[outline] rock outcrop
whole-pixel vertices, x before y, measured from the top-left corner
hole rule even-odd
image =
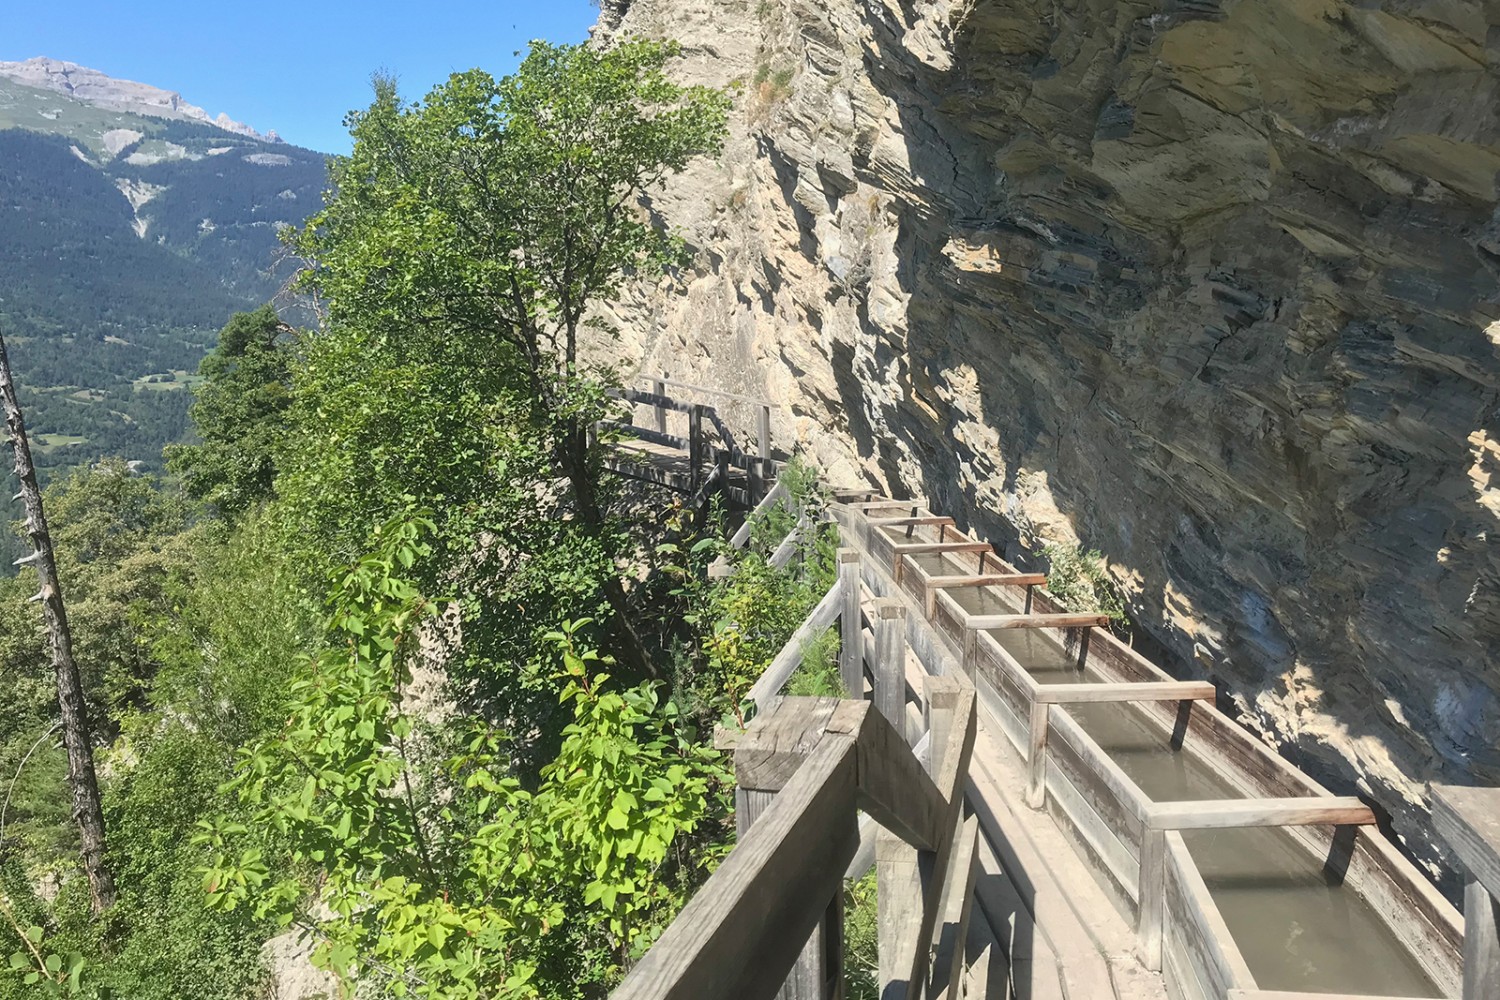
[[[1364,791],[1388,809],[1411,851],[1437,865],[1422,816],[1430,780],[1500,782],[1500,673],[1492,663],[1500,620],[1500,219],[1496,216],[1500,145],[1500,6],[1475,0],[756,0],[617,0],[602,7],[601,40],[629,33],[681,39],[683,78],[740,88],[730,149],[718,164],[696,166],[652,199],[651,210],[682,231],[698,254],[693,272],[621,304],[614,317],[631,364],[786,402],[775,426],[781,445],[801,444],[836,478],[928,497],[1026,561],[1042,540],[1076,541],[1104,552],[1139,624],[1183,669],[1221,680],[1249,725],[1331,786]]]
[[[185,101],[179,93],[136,82],[116,79],[98,71],[69,62],[40,57],[22,61],[0,63],[0,76],[30,87],[56,92],[81,102],[103,108],[159,117],[203,122],[231,133],[271,142],[281,141],[275,132],[262,133],[221,113],[214,117],[202,108]]]

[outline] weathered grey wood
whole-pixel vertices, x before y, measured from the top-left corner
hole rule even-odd
[[[1473,878],[1484,884],[1492,895],[1500,898],[1500,788],[1433,785],[1432,790],[1432,810],[1435,830],[1452,848]]]
[[[955,525],[954,518],[947,516],[927,515],[925,516],[888,517],[871,517],[868,522],[872,527],[888,527],[951,526]]]
[[[842,608],[841,580],[837,579],[753,685],[748,696],[762,711],[775,698],[801,663],[804,647],[836,621]]]
[[[905,732],[905,707],[906,611],[903,603],[893,598],[879,598],[874,603],[875,650],[873,668],[875,680],[874,701],[879,712],[900,732]]]
[[[1187,948],[1188,958],[1211,984],[1214,996],[1225,996],[1229,989],[1254,986],[1254,979],[1229,930],[1218,910],[1179,833],[1168,831],[1166,837],[1164,927],[1175,930]]]
[[[826,737],[707,882],[613,993],[612,1000],[700,1000],[711,997],[736,997],[745,1000],[769,1000],[776,995],[812,932],[826,913],[828,901],[841,890],[842,875],[858,843],[855,819],[855,756],[853,739]]]
[[[992,550],[990,542],[974,541],[921,542],[905,543],[889,540],[894,551],[893,574],[899,583],[901,576],[901,561],[903,556],[953,552],[987,552]]]
[[[980,630],[1022,628],[1068,628],[1101,627],[1108,625],[1109,619],[1107,615],[1062,613],[1058,614],[1015,615],[969,615],[964,623],[969,630]]]
[[[877,859],[881,1000],[902,1000],[919,995],[925,983],[938,907],[952,857],[955,837],[946,837],[934,852],[916,852],[886,833],[877,838]],[[949,806],[944,827],[954,831],[961,811],[965,778],[976,735],[977,716],[973,688],[960,688],[958,678],[932,678],[929,682],[934,770],[933,779]]]
[[[1147,826],[1156,830],[1181,830],[1310,825],[1373,825],[1376,821],[1373,810],[1355,797],[1310,796],[1302,798],[1206,800],[1153,803],[1147,813]]]
[[[1040,685],[1034,696],[1036,700],[1050,704],[1202,700],[1213,701],[1217,695],[1212,683],[1191,681],[1167,682],[1052,684]]]
[[[835,992],[829,987],[840,980],[842,975],[842,914],[843,892],[836,892],[827,913],[807,940],[777,995],[778,1000],[831,1000]],[[735,791],[737,839],[743,841],[755,823],[774,801],[777,792],[741,787]]]
[[[961,824],[940,903],[939,918],[926,994],[930,998],[939,997],[962,980],[965,956],[965,947],[974,900],[974,887],[978,872],[978,818],[971,816]]]
[[[910,508],[913,512],[912,516],[919,516],[924,509],[918,501],[888,500],[873,500],[869,501],[856,501],[843,504],[852,510],[860,512],[892,508]]]
[[[745,395],[701,385],[661,377],[658,381],[663,386],[743,402],[760,406],[770,406],[775,404],[762,398]]]
[[[857,739],[858,771],[859,776],[858,805],[884,828],[911,847],[934,851],[953,832],[944,825],[948,820],[948,800],[897,729],[868,703],[848,703],[830,724],[830,732],[853,732]]]
[[[773,553],[768,561],[771,567],[777,569],[784,568],[797,553],[804,534],[809,524],[805,511],[798,509],[797,518],[794,525]]]
[[[701,404],[692,404],[689,410],[688,454],[689,460],[689,494],[696,494],[703,474],[702,469],[706,456],[703,428],[703,418],[705,407]]]
[[[1030,708],[1029,717],[1028,780],[1026,795],[1027,805],[1033,809],[1041,809],[1045,802],[1046,756],[1049,722],[1050,705],[1041,701],[1034,701]]]
[[[1160,971],[1162,967],[1163,912],[1165,905],[1165,871],[1167,844],[1165,830],[1147,830],[1142,842],[1139,879],[1137,885],[1138,904],[1136,930],[1138,956],[1149,971]]]
[[[664,434],[666,430],[666,410],[660,403],[653,406],[656,430]],[[651,385],[653,394],[663,398],[666,394],[666,384],[660,379],[653,379]]]
[[[838,553],[838,576],[842,603],[839,615],[841,644],[840,649],[840,673],[846,697],[858,699],[863,698],[863,631],[860,598],[860,557],[857,549],[841,548]]]
[[[1408,998],[1384,996],[1372,997],[1365,995],[1321,993],[1251,989],[1230,989],[1227,994],[1228,1000],[1417,1000],[1417,998]],[[1500,997],[1500,994],[1489,994],[1490,997]]]
[[[748,728],[734,740],[734,760],[737,786],[776,792],[790,782],[807,758],[823,740],[843,704],[839,698],[788,697],[775,699],[768,708],[751,721]],[[841,736],[853,739],[857,734],[857,727],[841,726]]]
[[[1047,742],[1049,768],[1060,769],[1130,851],[1138,855],[1151,801],[1110,755],[1103,751],[1069,713],[1061,710],[1051,715]]]
[[[1493,1000],[1500,997],[1500,915],[1497,911],[1497,900],[1480,881],[1471,881],[1466,885],[1464,899],[1465,932],[1463,950],[1463,1000]]]
[[[1045,586],[1047,578],[1043,573],[993,573],[977,575],[933,576],[926,579],[926,587],[933,589],[950,589],[983,586],[1010,585],[1019,586]]]
[[[787,489],[783,484],[777,483],[757,504],[747,516],[738,530],[731,537],[730,542],[731,548],[743,548],[751,538],[756,520],[765,516],[769,510],[787,496]]]

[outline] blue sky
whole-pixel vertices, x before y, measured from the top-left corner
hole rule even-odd
[[[346,111],[368,104],[370,74],[379,68],[396,73],[404,95],[417,98],[452,72],[478,66],[500,76],[516,66],[516,53],[535,37],[558,42],[582,42],[599,12],[588,0],[520,0],[345,3],[325,0],[173,3],[162,0],[41,2],[37,0],[0,0],[0,62],[42,55],[79,63],[115,76],[173,90],[215,115],[223,112],[260,130],[275,129],[287,141],[324,152],[347,153],[350,142],[340,123]]]

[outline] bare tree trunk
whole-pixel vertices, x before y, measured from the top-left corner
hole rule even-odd
[[[94,912],[99,914],[114,904],[117,892],[105,859],[105,826],[92,752],[90,729],[79,671],[73,657],[70,632],[31,453],[3,339],[0,334],[0,397],[14,450],[15,468],[26,510],[25,524],[34,552],[19,562],[34,565],[41,587],[34,600],[40,600],[48,631],[56,679],[61,725],[68,758],[68,779],[72,794],[72,814],[80,833],[82,857],[90,888]]]

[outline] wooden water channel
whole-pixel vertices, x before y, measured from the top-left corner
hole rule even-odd
[[[1438,789],[1437,827],[1474,874],[1463,918],[1375,828],[1374,813],[1360,800],[1332,795],[1217,710],[1213,684],[1171,677],[1111,634],[1101,616],[1070,614],[1056,604],[1041,575],[1019,572],[985,543],[919,504],[850,490],[836,494],[831,513],[842,533],[838,580],[751,692],[760,712],[744,734],[730,736],[739,784],[740,843],[614,994],[616,998],[780,996],[796,1000],[839,997],[843,883],[877,867],[881,1000],[903,997],[1125,998],[1167,996],[1177,1000],[1335,1000],[1384,996],[1500,1000],[1500,949],[1495,898],[1500,892],[1500,790]],[[844,700],[781,698],[806,642],[831,626],[840,630]],[[1058,945],[1055,977],[1036,967],[1016,931],[1029,918]],[[1026,850],[1030,835],[1059,831],[1073,858]],[[1128,956],[1114,955],[1093,928],[1113,920],[1126,929]],[[995,897],[1013,888],[1032,912],[1007,916]],[[1092,874],[1092,886],[1068,877],[1069,865]],[[790,501],[777,490],[764,495],[762,506]],[[1049,877],[1068,906],[1042,892]]]

